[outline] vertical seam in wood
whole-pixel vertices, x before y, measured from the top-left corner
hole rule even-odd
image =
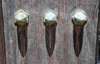
[[[0,29],[1,32],[0,33],[1,37],[0,35],[1,43],[0,41],[1,52],[0,50],[1,54],[1,64],[6,64],[6,60],[5,47],[5,43],[4,39],[5,41],[4,36],[4,24],[3,26],[4,22],[3,24],[3,19],[2,6],[2,1],[0,0],[0,14],[1,12],[0,18],[1,16],[0,25],[1,23],[0,27],[1,31]]]
[[[100,29],[100,0],[99,3],[99,8],[98,17],[97,30],[97,36],[96,43],[96,47],[95,60],[95,64],[99,63],[98,62],[99,50],[99,37],[100,33],[99,35]]]

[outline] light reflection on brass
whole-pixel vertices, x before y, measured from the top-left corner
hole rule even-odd
[[[44,23],[47,25],[53,25],[53,24],[57,23],[57,14],[56,14],[52,11],[51,10],[49,11],[44,14]]]
[[[14,14],[15,18],[14,22],[19,25],[22,26],[26,24],[28,24],[28,17],[29,15],[25,12],[22,10],[20,10]]]

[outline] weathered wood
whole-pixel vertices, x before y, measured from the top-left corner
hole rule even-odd
[[[4,34],[4,26],[3,19],[2,6],[2,1],[0,0],[0,64],[6,64],[6,60],[5,47]]]
[[[83,61],[89,64],[91,64],[89,63],[95,64],[95,55],[96,51],[95,53],[96,47],[96,42],[97,28],[98,16],[98,12],[99,0],[81,0],[80,3],[79,7],[85,10],[87,13],[89,19],[84,27],[83,43],[83,45],[81,55],[79,58],[79,59],[78,63],[81,64],[79,63],[83,64],[85,64],[80,61]]]
[[[97,26],[98,18],[98,1],[100,0],[1,0],[3,1],[2,5],[3,9],[4,25],[5,40],[6,52],[6,63],[9,64],[94,64],[95,62],[95,57],[96,39]],[[71,16],[72,11],[78,8],[81,8],[85,10],[88,14],[89,21],[87,23],[84,27],[83,43],[81,52],[78,58],[76,56],[74,51],[73,42],[73,26]],[[28,37],[27,35],[28,41],[28,47],[27,51],[26,56],[25,58],[22,58],[20,52],[18,48],[17,30],[17,28],[14,24],[14,13],[20,9],[22,9],[29,14],[29,26],[27,27],[28,29]],[[55,38],[56,38],[54,51],[52,57],[49,58],[46,48],[45,35],[45,27],[43,23],[43,17],[44,11],[48,8],[49,8],[53,10],[58,13],[58,22],[56,28],[56,33]]]
[[[95,64],[100,64],[100,0],[99,3],[99,7],[98,18],[97,31],[97,38],[96,45],[96,49],[95,60]]]

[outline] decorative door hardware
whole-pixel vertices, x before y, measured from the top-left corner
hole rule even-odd
[[[57,14],[56,14],[52,11],[51,10],[47,12],[44,14],[44,22],[45,28],[45,32],[46,46],[49,57],[51,57],[53,53],[55,45],[55,37],[56,33],[57,19]]]
[[[74,25],[73,27],[74,29],[73,30],[73,34],[74,44],[74,48],[76,56],[78,57],[80,53],[82,48],[83,38],[83,32],[84,26],[87,22],[87,15],[85,11],[81,9],[77,9],[72,15],[72,21]]]
[[[19,49],[21,53],[22,56],[24,57],[26,55],[27,49],[27,43],[28,45],[27,40],[27,33],[28,19],[29,15],[25,12],[22,10],[20,10],[14,14],[15,18],[14,23],[15,21],[15,24],[17,27],[18,41]]]

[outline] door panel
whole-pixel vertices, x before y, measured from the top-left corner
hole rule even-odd
[[[86,9],[84,10],[87,12],[89,20],[88,21],[86,26],[85,24],[84,31],[83,44],[83,46],[82,57],[79,58],[82,58],[80,61],[80,63],[85,64],[81,62],[81,61],[85,61],[86,63],[91,64],[89,63],[95,64],[95,56],[96,50],[95,52],[96,48],[96,34],[97,36],[96,32],[97,34],[97,29],[98,17],[98,13],[99,1],[98,0],[94,1],[96,0],[81,0],[80,3],[80,8]]]
[[[96,38],[97,29],[98,15],[98,10],[99,0],[2,0],[3,15],[4,25],[5,42],[6,54],[6,64],[94,64],[95,62]],[[71,16],[72,12],[78,8],[84,9],[87,12],[89,20],[88,21],[84,27],[83,39],[83,43],[81,52],[78,58],[76,56],[74,51],[73,42],[73,26]],[[43,23],[43,15],[45,10],[49,8],[53,10],[58,13],[58,21],[56,29],[56,41],[54,51],[52,57],[49,57],[47,52],[45,39],[45,27]],[[28,43],[27,54],[26,52],[26,57],[22,58],[22,57],[19,50],[18,45],[18,41],[17,28],[14,24],[14,13],[20,9],[21,9],[29,14],[29,24],[27,28]]]

